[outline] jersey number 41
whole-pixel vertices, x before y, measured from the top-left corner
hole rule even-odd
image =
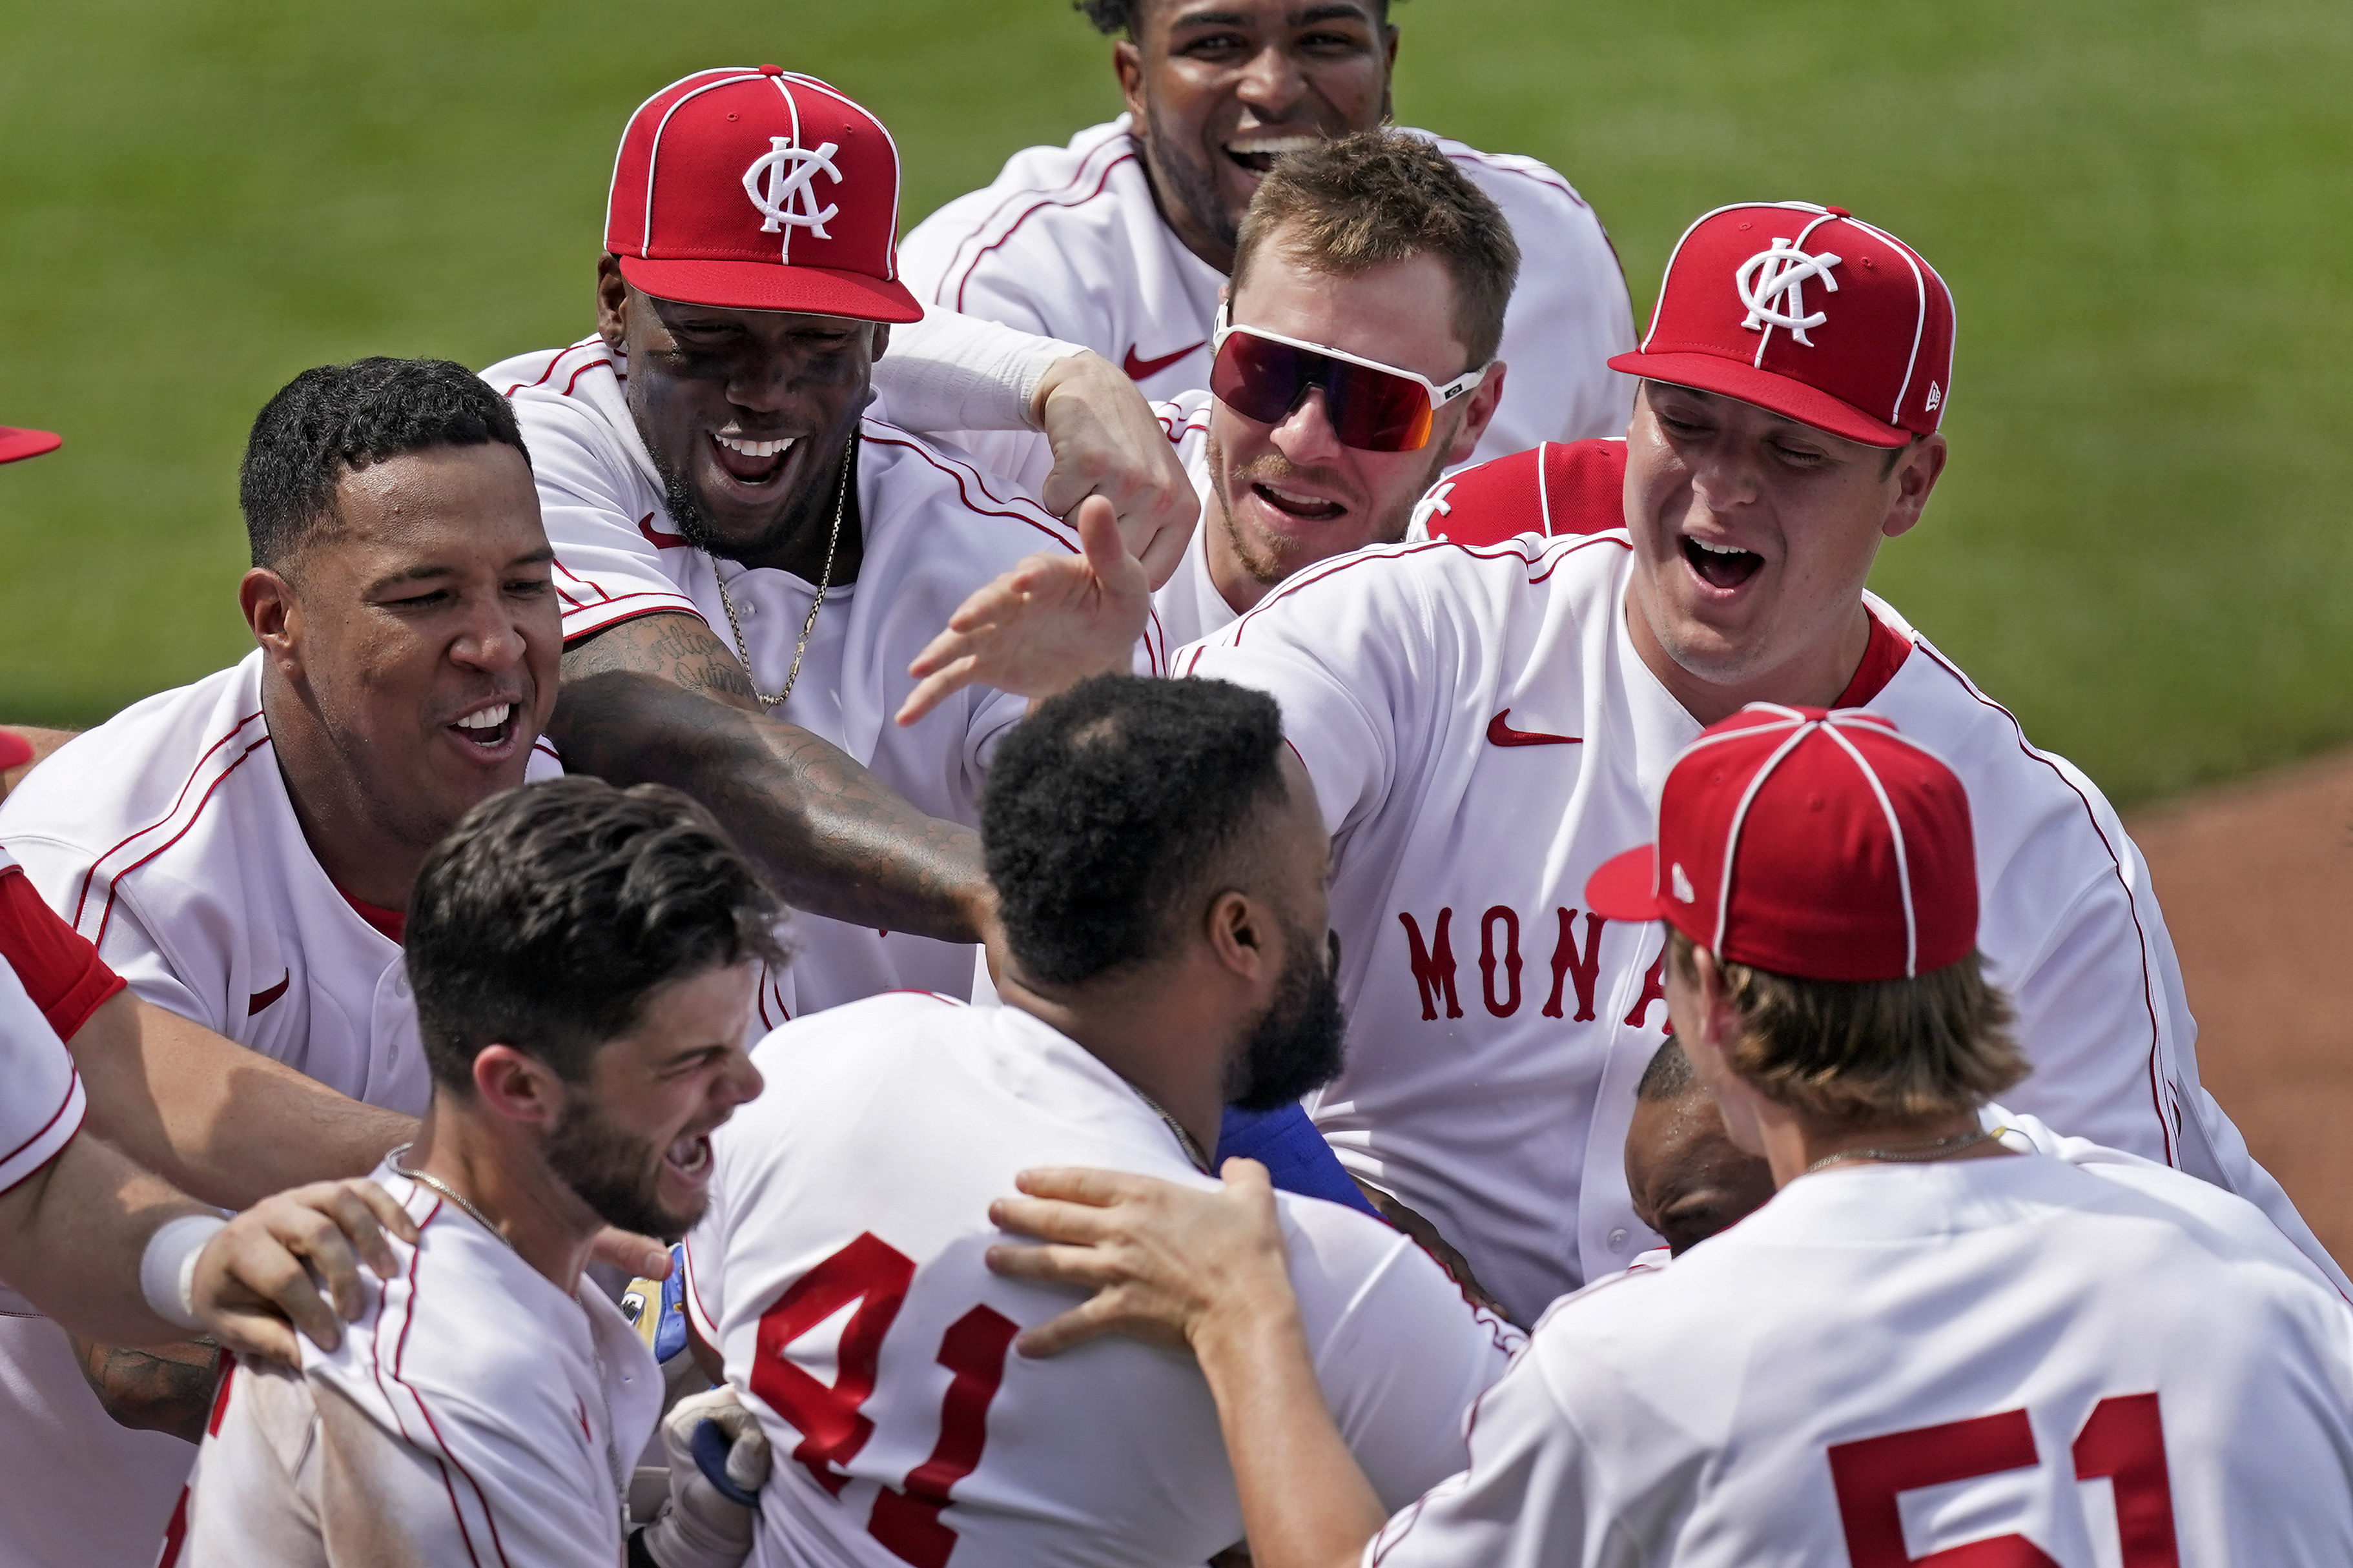
[[[881,1346],[903,1302],[914,1271],[913,1260],[866,1232],[802,1276],[762,1315],[750,1389],[803,1434],[792,1455],[828,1493],[838,1498],[850,1478],[843,1468],[875,1431],[860,1408],[873,1391]],[[958,1535],[939,1520],[952,1488],[976,1468],[987,1436],[987,1411],[999,1386],[1017,1324],[986,1306],[976,1306],[945,1330],[935,1360],[953,1374],[944,1399],[937,1442],[929,1458],[910,1471],[898,1487],[881,1486],[870,1515],[868,1531],[896,1556],[917,1568],[945,1568]],[[836,1381],[824,1384],[786,1357],[787,1347],[853,1301],[858,1304],[840,1334]]]

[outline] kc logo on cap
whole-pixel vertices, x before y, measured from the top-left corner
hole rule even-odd
[[[1874,713],[1753,704],[1706,730],[1672,763],[1661,795],[1656,842],[1605,862],[1588,881],[1585,901],[1597,915],[1624,921],[1664,920],[1721,958],[1789,976],[1852,983],[1910,977],[1957,963],[1975,947],[1978,910],[1969,808],[1961,782],[1939,758]]]
[[[1672,256],[1650,329],[1638,351],[1610,359],[1613,369],[1733,397],[1856,442],[1890,448],[1936,430],[1949,393],[1954,323],[1951,295],[1933,268],[1904,242],[1838,208],[1794,202],[1730,205],[1705,215],[1685,233]]]
[[[900,167],[888,130],[866,110],[816,79],[768,66],[704,70],[672,84],[640,105],[623,133],[608,203],[606,244],[629,284],[654,297],[711,307],[806,313],[881,322],[920,320],[923,309],[896,277],[894,246]]]

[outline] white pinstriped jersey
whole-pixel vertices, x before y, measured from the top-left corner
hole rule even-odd
[[[429,1098],[429,1082],[399,948],[338,892],[309,848],[269,743],[260,700],[259,651],[201,681],[148,698],[58,750],[0,805],[0,831],[45,900],[87,938],[139,996],[283,1063],[354,1099],[418,1115]],[[14,1568],[149,1568],[192,1452],[177,1437],[116,1426],[90,1393],[64,1333],[0,1290],[0,1486],[41,1500],[38,1537],[18,1530],[12,1542]],[[532,758],[529,777],[561,773],[545,743]]]
[[[1088,346],[1127,369],[1148,396],[1165,398],[1208,384],[1208,340],[1225,278],[1192,254],[1160,216],[1125,115],[1079,132],[1065,147],[1038,146],[1015,153],[991,185],[954,200],[913,228],[898,249],[902,277],[917,295],[962,312]],[[1504,212],[1523,256],[1498,356],[1510,364],[1501,405],[1472,460],[1484,460],[1546,441],[1623,434],[1631,410],[1632,379],[1607,368],[1606,360],[1636,345],[1624,275],[1596,215],[1563,177],[1534,158],[1481,153],[1456,141],[1430,137]]]
[[[1176,672],[1229,679],[1274,694],[1335,837],[1334,911],[1350,1020],[1347,1068],[1311,1103],[1343,1163],[1432,1219],[1520,1321],[1654,1244],[1630,1204],[1621,1156],[1637,1081],[1666,1027],[1659,927],[1607,921],[1581,909],[1585,879],[1609,856],[1648,841],[1665,770],[1701,729],[1641,663],[1624,626],[1631,549],[1622,531],[1472,547],[1440,542],[1382,546],[1303,569],[1232,626],[1176,657]],[[2173,953],[2140,857],[2095,785],[2063,760],[2029,746],[2014,719],[1874,597],[1873,647],[1841,705],[1867,706],[1935,750],[1961,777],[1971,801],[1981,897],[1980,948],[2018,1007],[2020,1037],[2034,1068],[2011,1103],[2071,1133],[2189,1171],[2254,1200],[2341,1289],[2344,1279],[2197,1080],[2190,1020]]]
[[[1469,1468],[1391,1520],[1363,1557],[1374,1568],[1477,1563],[1488,1568],[1798,1568],[1826,1563],[1895,1568],[1946,1554],[2020,1568],[2211,1568],[2256,1563],[2306,1568],[2353,1562],[2353,1315],[2261,1213],[2209,1184],[2146,1162],[2020,1157],[1837,1168],[1794,1181],[1760,1210],[1661,1269],[1623,1274],[1558,1302],[1535,1330],[1529,1348],[1474,1412]]]
[[[864,551],[857,582],[829,588],[789,699],[773,713],[838,745],[928,815],[975,826],[981,784],[997,740],[1026,710],[1026,701],[986,688],[965,688],[911,728],[891,721],[914,683],[906,668],[970,593],[1032,552],[1076,549],[1075,535],[1033,501],[957,456],[871,416],[862,422],[857,489]],[[490,368],[484,378],[511,400],[532,456],[569,642],[649,613],[677,612],[700,616],[724,646],[737,646],[718,588],[723,570],[758,689],[782,690],[818,587],[787,572],[717,561],[672,530],[659,479],[629,412],[613,353],[594,337],[566,350],[521,356]],[[760,1007],[765,1023],[904,986],[968,994],[974,964],[973,948],[803,915],[789,934],[797,954],[788,973],[763,986]],[[1139,668],[1159,671],[1161,644],[1139,648]]]
[[[1072,1305],[1071,1291],[990,1274],[982,1252],[1002,1237],[987,1213],[1025,1166],[1108,1166],[1207,1187],[1155,1111],[1102,1061],[1028,1012],[902,993],[801,1018],[767,1037],[754,1056],[773,1088],[715,1133],[712,1205],[687,1245],[687,1310],[768,1434],[775,1455],[753,1561],[763,1568],[1073,1568],[1108,1563],[1196,1567],[1241,1538],[1240,1513],[1213,1403],[1192,1359],[1113,1337],[1038,1361],[1010,1351],[1011,1337]],[[1306,1337],[1341,1429],[1388,1506],[1396,1507],[1463,1463],[1462,1414],[1500,1372],[1521,1336],[1469,1308],[1440,1270],[1406,1237],[1341,1205],[1277,1194]]]
[[[387,1164],[374,1175],[421,1226],[417,1245],[390,1242],[401,1268],[388,1283],[363,1273],[369,1299],[332,1353],[303,1341],[301,1373],[240,1363],[224,1386],[191,1478],[182,1562],[189,1568],[306,1568],[354,1562],[553,1568],[622,1562],[621,1508],[627,1479],[659,1415],[664,1382],[649,1351],[614,1305],[588,1282],[569,1298],[491,1231]]]

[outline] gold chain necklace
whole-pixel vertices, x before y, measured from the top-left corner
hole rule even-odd
[[[1884,1147],[1853,1149],[1827,1155],[1809,1165],[1801,1174],[1810,1174],[1842,1161],[1867,1160],[1903,1163],[1924,1163],[1948,1157],[1970,1147],[2000,1138],[2009,1131],[2006,1126],[1915,1144],[1902,1144]]]
[[[846,444],[827,558],[815,599],[802,627],[784,689],[773,697],[759,690],[738,615],[714,556],[713,566],[722,603],[734,639],[735,647],[755,697],[765,712],[784,704],[793,691],[804,656],[828,591],[844,515],[848,489],[855,471],[857,438],[854,433]]]
[[[1215,1174],[1209,1158],[1191,1133],[1166,1110],[1142,1090],[1130,1083],[1130,1089],[1159,1117],[1176,1140],[1190,1163],[1205,1174]]]

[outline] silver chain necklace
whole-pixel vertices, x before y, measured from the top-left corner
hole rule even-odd
[[[712,563],[722,601],[734,640],[735,648],[756,699],[766,712],[783,704],[790,696],[820,611],[828,595],[842,526],[848,489],[855,470],[857,439],[854,434],[845,445],[841,479],[838,489],[826,562],[814,602],[802,626],[785,687],[773,697],[759,690],[739,616],[715,558]]]
[[[627,1479],[623,1474],[610,1402],[606,1364],[590,1327],[589,1346],[607,1424],[606,1449],[608,1469],[615,1487],[624,1538],[629,1526]],[[387,1164],[394,1171],[453,1203],[519,1256],[512,1240],[475,1205],[446,1183],[426,1172],[403,1166],[400,1158],[413,1147],[413,1142],[406,1142],[390,1150],[385,1156]],[[585,1316],[587,1309],[575,1294],[575,1304],[581,1305]]]
[[[1974,1146],[1998,1139],[2009,1130],[2004,1127],[1953,1136],[1923,1143],[1847,1150],[1827,1155],[1809,1165],[1801,1174],[1811,1174],[1839,1162],[1865,1160],[1902,1163],[1923,1163],[1946,1158]]]

